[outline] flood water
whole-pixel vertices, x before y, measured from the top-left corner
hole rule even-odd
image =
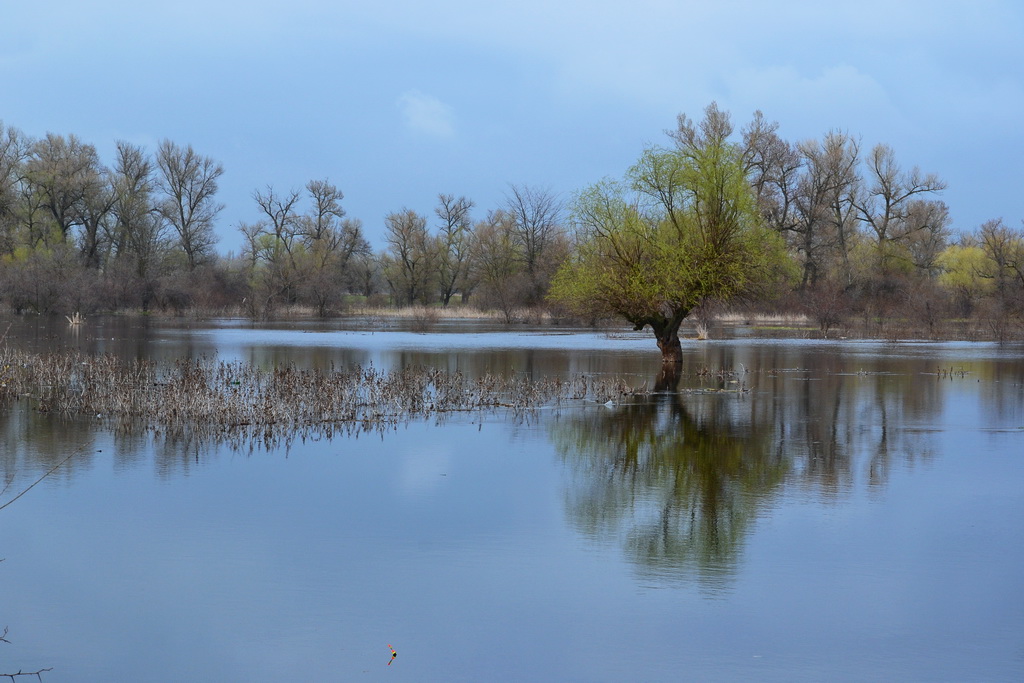
[[[68,420],[36,413],[27,399],[0,409],[0,459],[6,503],[70,453],[75,457],[0,512],[0,626],[10,629],[0,647],[0,674],[46,668],[45,683],[64,681],[1024,681],[1024,347],[992,344],[769,340],[734,337],[687,343],[679,391],[644,395],[614,405],[580,402],[526,415],[483,413],[412,422],[383,433],[294,442],[287,448],[238,450],[149,433],[119,434],[94,417]],[[369,325],[299,324],[254,327],[235,321],[177,325],[141,320],[90,320],[83,328],[16,318],[2,343],[40,352],[65,348],[163,360],[202,356],[309,367],[425,365],[476,374],[623,377],[633,386],[654,387],[660,363],[652,338],[623,331],[599,332],[463,324],[423,334]]]

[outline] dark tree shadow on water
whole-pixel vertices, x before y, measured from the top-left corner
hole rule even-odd
[[[715,594],[732,585],[746,536],[750,533],[760,510],[779,492],[789,469],[772,425],[760,426],[745,418],[743,395],[703,395],[668,392],[637,397],[629,404],[583,412],[563,418],[551,426],[551,437],[561,458],[569,465],[572,479],[565,494],[567,514],[573,526],[599,544],[619,544],[642,576],[661,581],[696,581],[701,588]],[[664,372],[655,384],[659,390],[675,389],[678,378]]]

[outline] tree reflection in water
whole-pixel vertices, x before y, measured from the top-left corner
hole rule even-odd
[[[684,371],[681,391],[679,373],[659,376],[651,396],[638,396],[630,404],[566,414],[551,423],[552,442],[574,478],[565,496],[570,522],[595,541],[621,544],[641,573],[665,580],[694,580],[711,591],[729,587],[746,537],[759,513],[783,493],[834,504],[852,492],[859,481],[871,491],[885,487],[894,464],[909,466],[932,457],[940,431],[933,427],[942,412],[946,385],[924,378],[908,364],[898,373],[843,373],[831,371],[818,359],[807,357],[802,370],[751,374],[734,385],[698,386]],[[751,392],[721,389],[753,385]],[[754,367],[780,365],[759,361]]]
[[[609,536],[618,539],[642,573],[664,579],[695,578],[703,588],[716,592],[730,585],[744,541],[760,509],[780,490],[789,466],[771,422],[756,423],[739,418],[738,406],[747,400],[736,394],[659,393],[610,409],[584,411],[552,424],[552,439],[560,455],[576,477],[565,496],[570,520],[583,533],[599,541]]]

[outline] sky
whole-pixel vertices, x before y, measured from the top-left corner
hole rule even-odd
[[[143,3],[136,0],[6,0],[0,14],[0,121],[33,137],[71,133],[96,146],[104,162],[112,165],[118,139],[154,150],[164,138],[222,162],[218,253],[240,251],[239,223],[258,220],[254,190],[300,191],[310,179],[327,179],[343,191],[347,217],[360,219],[374,248],[383,248],[384,215],[407,208],[431,216],[440,192],[474,200],[476,219],[501,206],[513,184],[548,190],[568,201],[575,192],[603,178],[620,176],[648,145],[664,143],[680,112],[698,120],[712,100],[731,114],[738,131],[760,109],[789,142],[820,138],[833,129],[859,137],[864,151],[878,143],[890,144],[902,166],[936,173],[949,184],[940,197],[950,208],[954,229],[969,231],[993,217],[1020,228],[1024,210],[1024,6],[1019,0],[958,2],[902,0],[814,1],[559,0],[435,0],[428,4],[411,0],[177,0],[172,3]]]

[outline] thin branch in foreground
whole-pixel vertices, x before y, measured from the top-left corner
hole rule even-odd
[[[82,451],[76,451],[66,457],[42,475],[34,482],[8,501],[0,506],[0,510],[2,510],[20,498],[42,481],[49,476],[66,463]],[[8,674],[0,674],[1,677]]]
[[[35,676],[40,681],[42,681],[41,673],[52,671],[52,667],[48,668],[43,668],[35,671],[27,672],[20,670],[14,673],[0,673],[0,678],[8,678],[12,681],[14,681],[16,677],[27,676]],[[11,644],[10,642],[6,637],[10,628],[5,626],[1,635],[0,633],[0,642]]]
[[[8,678],[12,681],[14,681],[16,677],[25,676],[35,676],[40,681],[42,681],[41,673],[52,671],[52,667],[49,668],[45,668],[30,672],[19,671],[14,673],[0,673],[0,678]]]

